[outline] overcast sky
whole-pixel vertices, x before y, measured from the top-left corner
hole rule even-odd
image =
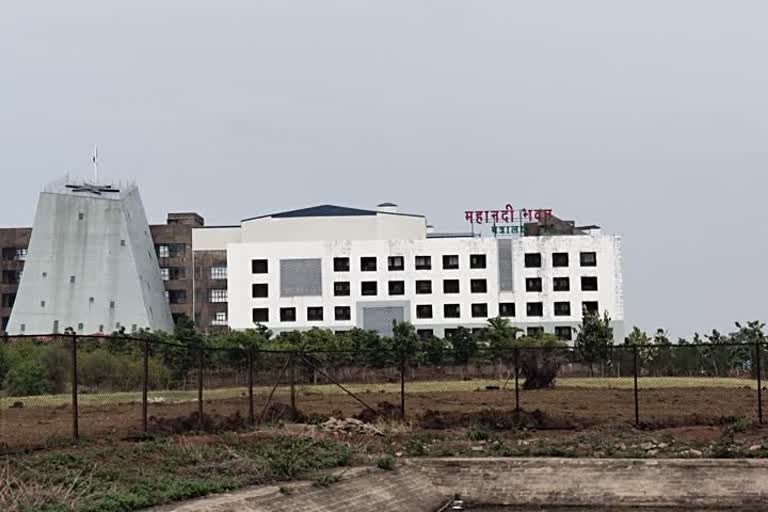
[[[89,175],[92,146],[98,142],[104,178],[138,180],[150,222],[161,222],[167,211],[198,210],[210,224],[235,223],[248,216],[323,203],[370,208],[383,201],[397,202],[404,211],[424,213],[439,230],[462,229],[465,208],[544,207],[581,224],[595,223],[624,237],[626,322],[651,330],[662,326],[678,337],[715,328],[730,329],[734,320],[767,319],[768,245],[764,199],[768,182],[768,2],[760,0],[365,1],[221,1],[41,2],[0,2],[0,225],[30,225],[41,186],[65,174]]]

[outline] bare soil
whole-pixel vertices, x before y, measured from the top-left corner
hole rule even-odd
[[[757,392],[748,388],[700,388],[655,389],[641,390],[638,400],[641,426],[649,430],[664,430],[683,436],[715,438],[719,429],[702,430],[697,427],[713,427],[740,418],[754,419],[757,415]],[[633,390],[589,388],[556,388],[552,389],[520,392],[520,409],[539,414],[553,422],[553,428],[580,429],[598,425],[629,426],[634,424],[635,414]],[[49,407],[32,407],[10,408],[0,411],[0,451],[50,446],[68,442],[71,437],[73,426],[71,406]],[[450,412],[470,413],[485,410],[515,411],[515,395],[513,391],[477,390],[478,391],[411,393],[406,395],[406,416],[418,426],[425,416]],[[142,432],[142,406],[137,403],[80,406],[78,423],[81,436],[125,439]],[[345,394],[305,392],[299,386],[295,403],[306,421],[329,416],[348,417],[359,415],[365,408],[362,401],[374,408],[383,401],[400,406],[400,394],[379,392],[361,393],[357,399]],[[177,403],[151,403],[148,407],[150,431],[171,432],[193,428],[199,421],[197,401]],[[236,429],[239,422],[248,417],[248,399],[242,398],[203,401],[204,413],[214,427],[221,429]],[[285,411],[290,408],[277,406],[268,410],[264,417],[265,421],[292,420]],[[255,417],[259,420],[267,400],[267,395],[254,396]],[[273,403],[288,405],[289,397],[283,394],[273,398]],[[189,425],[176,429],[173,422],[179,418],[187,418]]]

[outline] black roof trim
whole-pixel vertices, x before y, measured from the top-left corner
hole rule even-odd
[[[321,205],[317,206],[264,215],[243,219],[242,222],[250,221],[265,218],[291,218],[314,217],[334,217],[357,216],[394,215],[423,218],[424,215],[383,212],[338,206],[334,205]]]

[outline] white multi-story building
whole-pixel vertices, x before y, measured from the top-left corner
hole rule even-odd
[[[488,318],[505,317],[531,335],[540,329],[570,340],[582,317],[583,307],[611,315],[617,340],[623,338],[622,254],[620,237],[600,233],[598,227],[578,228],[551,216],[549,225],[529,222],[527,234],[511,238],[479,237],[470,233],[433,233],[424,216],[398,213],[396,206],[386,202],[373,211],[330,206],[321,206],[247,219],[237,226],[193,229],[193,250],[197,256],[209,251],[227,251],[227,324],[234,329],[247,329],[261,323],[276,332],[317,327],[338,331],[359,327],[389,334],[394,320],[412,322],[421,335],[449,336],[458,325],[473,329],[486,327]]]

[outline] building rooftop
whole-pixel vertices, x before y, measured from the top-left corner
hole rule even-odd
[[[353,208],[327,204],[264,215],[243,219],[243,222],[265,218],[295,218],[318,217],[340,217],[359,216],[392,215],[399,215],[415,217],[423,217],[423,215],[411,214],[406,214]]]

